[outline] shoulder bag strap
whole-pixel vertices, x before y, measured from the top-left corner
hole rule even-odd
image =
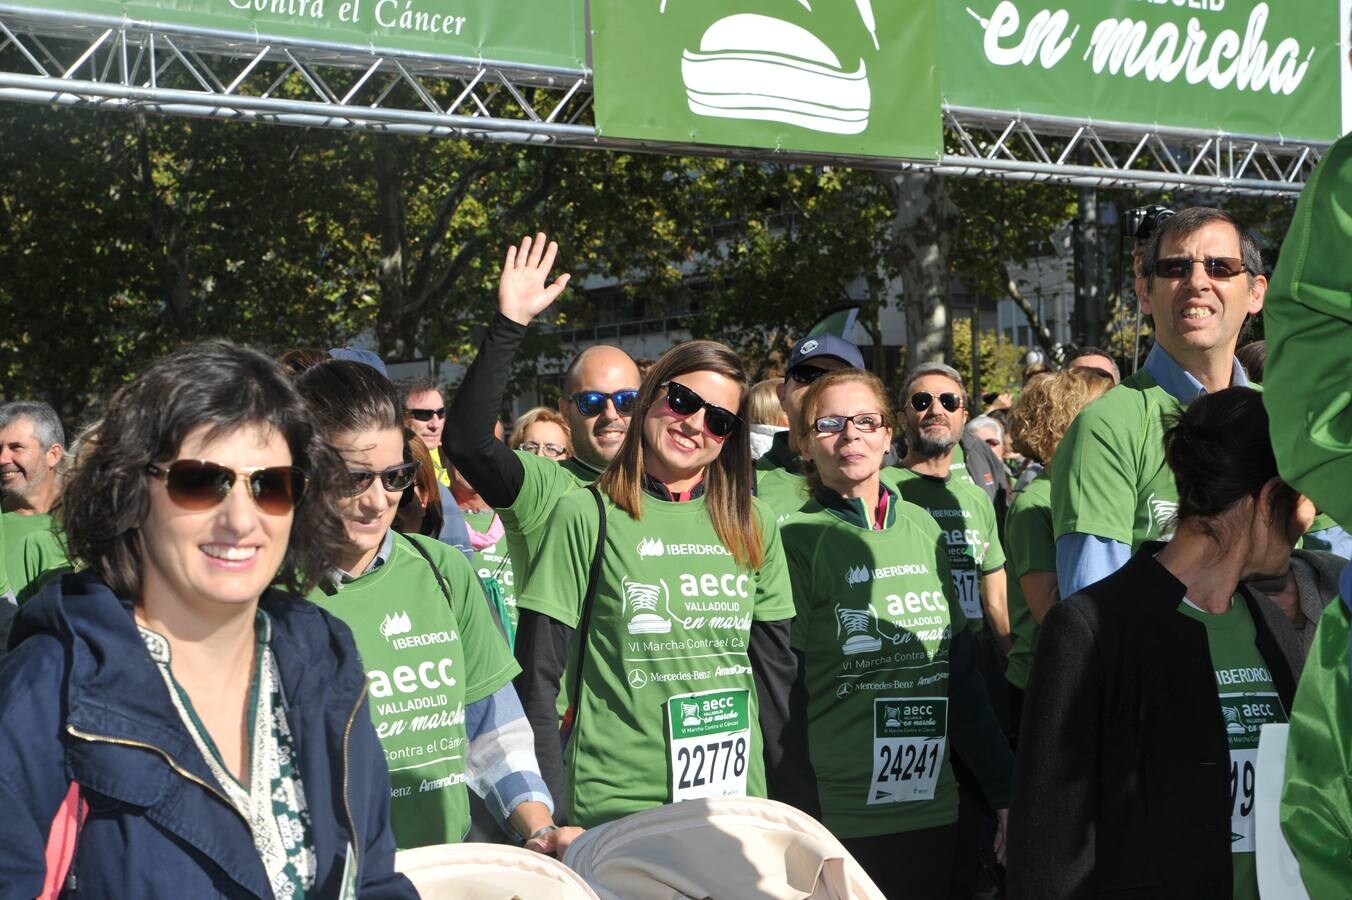
[[[448,605],[454,613],[454,605],[449,588],[439,568],[428,552],[417,540],[406,536],[407,540],[429,565]],[[506,624],[489,594],[484,589],[482,592],[494,622],[500,634],[511,648],[513,642],[507,632]]]
[[[587,488],[592,494],[598,510],[599,522],[597,542],[591,563],[577,631],[578,639],[578,654],[573,676],[573,686],[569,697],[570,701],[569,705],[573,713],[571,725],[575,728],[579,707],[584,665],[586,656],[591,615],[597,590],[606,537],[606,513],[600,490],[594,482]]]

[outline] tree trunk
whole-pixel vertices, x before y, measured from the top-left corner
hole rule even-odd
[[[402,162],[394,137],[373,135],[375,187],[380,244],[380,257],[377,269],[377,282],[381,292],[376,327],[378,350],[382,358],[388,361],[412,358],[417,324],[409,321],[405,271],[406,244]]]
[[[951,356],[952,332],[948,306],[949,284],[948,258],[952,231],[956,224],[957,209],[950,199],[945,177],[920,172],[912,172],[890,177],[896,204],[890,253],[894,267],[900,274],[903,287],[902,305],[906,328],[907,366],[928,362],[943,362]]]

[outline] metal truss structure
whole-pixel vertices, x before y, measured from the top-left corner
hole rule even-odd
[[[923,169],[944,174],[1053,182],[1082,186],[1204,191],[1273,196],[1297,195],[1328,145],[1200,131],[945,107],[945,154],[937,163],[650,143],[613,138],[599,132],[593,121],[591,72],[477,60],[463,60],[163,26],[121,19],[16,9],[0,2],[0,100],[288,125],[675,154],[720,155],[777,162],[852,166],[891,171]]]

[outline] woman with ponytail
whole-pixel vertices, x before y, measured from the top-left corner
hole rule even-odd
[[[1163,449],[1178,486],[1177,530],[1170,543],[1147,542],[1120,571],[1053,606],[1045,617],[1026,695],[1010,821],[1009,884],[1011,898],[1122,896],[1257,898],[1253,816],[1256,750],[1261,725],[1287,721],[1300,668],[1301,645],[1282,609],[1244,583],[1286,571],[1294,544],[1310,524],[1314,507],[1279,478],[1261,394],[1239,386],[1199,397],[1166,432]]]
[[[588,827],[657,805],[691,798],[766,794],[764,748],[777,748],[795,670],[787,633],[794,609],[786,564],[774,516],[752,496],[754,483],[746,414],[748,379],[739,357],[720,343],[693,340],[668,350],[642,381],[624,442],[592,491],[577,491],[560,499],[518,600],[520,615],[516,652],[523,671],[516,684],[536,734],[536,752],[554,797],[567,796],[572,823]],[[561,753],[558,709],[564,709],[565,745]]]

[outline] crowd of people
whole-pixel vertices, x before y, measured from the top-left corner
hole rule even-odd
[[[0,531],[7,650],[0,673],[0,896],[413,897],[394,851],[470,840],[510,842],[561,858],[585,830],[683,800],[748,796],[784,801],[820,820],[889,898],[1257,897],[1254,810],[1256,746],[1264,724],[1292,723],[1283,823],[1312,898],[1352,894],[1352,696],[1348,684],[1347,532],[1352,507],[1334,485],[1346,462],[1346,285],[1300,261],[1271,294],[1257,243],[1232,214],[1201,206],[1159,218],[1138,247],[1136,288],[1156,341],[1142,368],[1123,379],[1109,353],[1082,347],[976,415],[969,387],[951,366],[921,363],[887,387],[844,336],[819,333],[796,340],[779,377],[756,383],[738,354],[715,341],[689,340],[641,366],[616,346],[590,346],[568,365],[557,407],[536,407],[504,426],[505,390],[523,338],[568,286],[543,233],[506,249],[495,317],[453,397],[427,377],[394,381],[369,350],[289,350],[276,360],[218,339],[180,349],[113,393],[69,445],[58,415],[38,400],[0,405]],[[1335,261],[1320,228],[1330,202],[1316,185],[1292,234]],[[1238,353],[1248,321],[1267,305],[1270,348],[1262,392],[1263,347]]]

